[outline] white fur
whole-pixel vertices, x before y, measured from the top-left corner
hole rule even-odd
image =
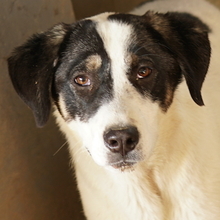
[[[211,27],[212,31],[210,38],[212,46],[212,58],[208,74],[203,87],[204,107],[199,107],[192,100],[184,81],[175,93],[173,102],[167,113],[163,114],[157,104],[140,96],[129,82],[125,74],[129,60],[126,53],[126,44],[130,41],[131,26],[114,22],[105,21],[108,14],[104,14],[91,18],[98,22],[98,31],[104,42],[106,50],[112,61],[113,80],[115,95],[112,101],[103,105],[93,117],[87,122],[77,120],[66,123],[56,110],[55,114],[62,131],[66,134],[69,143],[70,154],[75,165],[76,175],[85,213],[88,220],[220,220],[220,100],[219,96],[220,78],[219,72],[220,66],[219,62],[220,56],[220,31],[219,27],[220,12],[207,2],[200,0],[163,0],[150,3],[133,12],[137,14],[142,14],[150,9],[163,11],[182,11],[189,12],[199,17]],[[142,158],[132,172],[118,172],[109,166],[106,156],[108,151],[103,142],[103,132],[109,127],[116,125],[129,125],[134,124],[140,132],[141,140],[136,150]],[[65,113],[65,103],[61,101],[61,111]],[[86,150],[90,151],[91,155]]]

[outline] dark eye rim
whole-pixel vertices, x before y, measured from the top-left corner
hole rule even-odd
[[[82,87],[86,87],[91,85],[91,80],[88,76],[84,75],[76,75],[78,76],[74,77],[74,83],[77,85]],[[84,84],[83,80],[81,84],[79,81],[76,80],[81,78],[86,78],[87,79]]]

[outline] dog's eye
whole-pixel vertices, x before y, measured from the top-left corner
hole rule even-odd
[[[74,80],[77,85],[84,86],[90,86],[91,85],[91,81],[90,81],[89,77],[81,75],[79,76],[77,76]]]
[[[137,78],[142,79],[148,76],[152,73],[152,69],[148,67],[141,67],[140,69],[139,67],[137,74]]]

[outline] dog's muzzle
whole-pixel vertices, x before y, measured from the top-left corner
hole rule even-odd
[[[137,145],[139,141],[139,133],[136,127],[132,126],[127,127],[117,128],[112,128],[105,132],[103,138],[104,138],[105,146],[109,149],[111,153],[111,157],[114,157],[114,159],[110,159],[114,162],[111,162],[111,166],[115,168],[123,168],[130,167],[135,164],[135,161],[131,159],[130,155]]]

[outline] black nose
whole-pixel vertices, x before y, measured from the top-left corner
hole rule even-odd
[[[110,149],[110,151],[114,152],[115,153],[119,153],[123,156],[124,156],[135,148],[139,140],[139,133],[136,127],[131,126],[129,127],[117,129],[112,129],[105,133],[104,135],[104,139],[106,147]]]

